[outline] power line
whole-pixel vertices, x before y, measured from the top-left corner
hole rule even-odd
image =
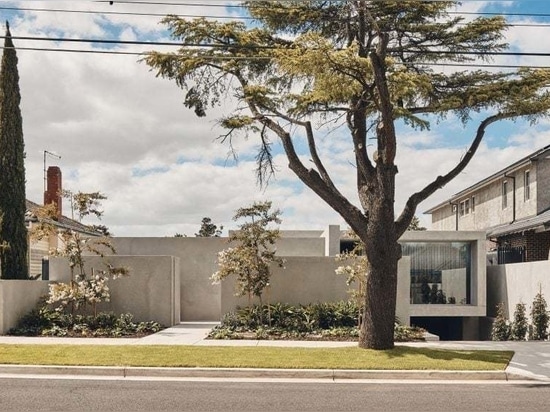
[[[156,17],[166,17],[167,13],[155,13],[133,12],[100,11],[86,10],[51,9],[37,8],[13,7],[4,7],[0,6],[0,10],[17,11],[47,12],[58,13],[85,14],[111,15],[120,16]],[[205,15],[183,14],[176,14],[176,16],[184,18],[207,18],[243,20],[251,20],[254,18],[247,16],[229,16]]]
[[[147,41],[116,40],[110,39],[91,39],[52,37],[18,36],[10,36],[14,40],[46,41],[57,42],[82,43],[97,44],[124,45],[168,46],[207,48],[212,48],[216,49],[229,48],[239,50],[279,50],[280,48],[273,46],[251,45],[227,44],[199,43],[175,42]],[[489,51],[482,52],[468,51],[427,50],[423,50],[423,54],[457,55],[472,56],[506,56],[511,57],[550,57],[550,52],[501,52],[497,51],[493,52]],[[1,39],[7,36],[0,36]]]
[[[59,52],[64,53],[100,54],[109,55],[121,55],[144,56],[149,52],[139,52],[110,50],[88,49],[47,48],[29,47],[16,47],[17,51]],[[434,63],[419,63],[420,66],[437,67],[458,67],[481,68],[521,69],[519,68],[532,69],[550,69],[550,66],[542,65],[523,65],[476,63]],[[257,56],[229,56],[213,55],[199,57],[204,60],[221,61],[237,60],[238,61],[246,61],[261,60],[268,61],[272,59],[271,57]],[[11,49],[8,47],[0,46],[0,49]],[[169,55],[169,53],[165,53],[157,52],[161,55]],[[398,64],[408,66],[408,64],[400,63]]]
[[[0,6],[0,10],[17,11],[48,12],[60,13],[89,14],[148,17],[165,17],[168,13],[138,12],[128,12],[97,10],[76,10],[64,9],[42,8],[16,7],[4,7]],[[550,14],[544,13],[504,13],[482,12],[454,12],[451,11],[447,14],[453,15],[508,16],[537,17],[550,17]],[[238,5],[228,5],[201,3],[179,3],[147,2],[116,2],[119,3],[149,5],[169,5],[188,6],[236,8],[244,9],[244,6]],[[220,15],[190,14],[175,14],[176,16],[184,18],[201,18],[222,19],[245,20],[254,20],[252,16]],[[531,23],[509,22],[506,24],[511,27],[550,27],[550,23]],[[95,1],[98,3],[109,3],[109,1]]]

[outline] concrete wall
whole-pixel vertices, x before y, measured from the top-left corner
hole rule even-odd
[[[31,311],[36,305],[40,297],[48,293],[48,282],[37,280],[33,281],[17,280],[0,280],[0,334],[4,334],[8,332],[10,328],[14,327],[22,316]]]
[[[491,266],[487,267],[487,315],[491,317],[496,317],[496,305],[503,301],[509,319],[512,318],[517,303],[523,303],[527,305],[528,312],[535,296],[541,290],[547,301],[550,301],[550,261],[541,261],[537,262],[533,262]]]
[[[315,258],[295,257],[285,257],[286,262],[284,269],[277,267],[273,269],[270,286],[263,296],[263,303],[273,303],[278,302],[296,305],[323,302],[333,302],[350,299],[349,293],[350,287],[346,285],[346,276],[336,275],[335,270],[342,262],[336,262],[333,257],[319,257]],[[399,261],[398,272],[398,289],[396,314],[402,323],[409,324],[410,292],[410,260],[407,256]],[[248,305],[248,297],[235,297],[235,283],[232,279],[222,282],[221,289],[222,313],[226,313]],[[252,303],[260,303],[256,298]]]
[[[285,268],[276,267],[272,268],[272,275],[269,289],[263,298],[265,304],[268,301],[272,303],[278,302],[292,304],[305,304],[318,302],[348,300],[346,277],[335,275],[335,270],[340,264],[331,257],[285,257]],[[238,306],[242,307],[248,305],[248,297],[235,297],[235,283],[233,279],[228,279],[221,284],[222,314],[233,310]],[[257,299],[252,303],[258,303]]]
[[[174,256],[180,259],[180,294],[181,298],[180,317],[182,321],[196,321],[219,320],[221,313],[220,295],[221,291],[220,287],[212,285],[210,277],[217,269],[217,256],[218,252],[228,247],[227,238],[187,238],[113,238],[115,248],[119,254],[145,256],[165,255]]]
[[[180,267],[181,281],[180,285],[181,303],[181,312],[180,316],[182,321],[215,321],[219,320],[223,312],[221,305],[221,285],[213,285],[210,277],[218,269],[217,256],[220,251],[229,247],[228,238],[166,238],[114,238],[113,242],[118,254],[131,255],[171,255],[179,258],[181,263]],[[300,231],[294,231],[290,233],[284,232],[293,236],[278,239],[276,246],[278,256],[285,256],[322,257],[325,252],[325,239],[322,231],[314,231],[315,237],[306,236]]]
[[[217,270],[217,253],[228,247],[227,239],[221,238],[114,238],[118,253],[132,255],[171,255],[181,258],[181,320],[186,321],[217,321],[225,312],[247,304],[247,298],[234,298],[234,285],[230,282],[224,282],[220,285],[213,285],[209,277]],[[336,228],[330,228],[323,238],[293,237],[280,239],[277,245],[278,255],[286,259],[285,270],[275,267],[268,298],[270,302],[304,303],[347,299],[345,279],[339,277],[333,272],[338,265],[332,256],[324,256],[324,243],[326,238],[328,242],[336,236]],[[485,316],[485,274],[484,233],[480,232],[407,232],[400,240],[407,241],[473,241],[472,254],[473,263],[472,278],[472,305],[410,305],[410,260],[402,259],[399,268],[398,303],[398,315],[403,323],[407,323],[410,316]],[[324,242],[318,256],[295,256],[302,253],[301,245],[304,239]],[[285,255],[280,251],[292,248],[293,256]]]
[[[108,257],[108,262],[116,267],[124,266],[130,269],[130,276],[108,281],[108,286],[111,293],[111,301],[100,304],[97,309],[101,311],[111,311],[118,314],[125,313],[133,313],[135,321],[156,321],[166,326],[171,326],[180,323],[180,264],[179,259],[172,256],[117,256]],[[50,258],[50,281],[68,282],[70,278],[70,271],[66,260],[62,258]],[[91,274],[91,267],[101,271],[105,268],[102,258],[95,256],[86,257],[86,273]]]
[[[282,238],[277,241],[276,246],[277,255],[282,256],[293,256],[316,257],[325,255],[325,238]]]

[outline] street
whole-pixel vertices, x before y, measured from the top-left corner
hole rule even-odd
[[[153,381],[82,379],[75,380],[61,379],[1,378],[0,383],[0,408],[1,412],[14,411],[136,411],[226,411],[443,411],[546,411],[550,400],[550,385],[533,382],[517,383],[454,383],[428,382],[402,383],[396,381],[383,383],[359,382],[303,382],[299,381],[289,382],[173,381]]]

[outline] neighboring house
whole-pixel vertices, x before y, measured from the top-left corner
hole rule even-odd
[[[490,247],[497,251],[498,263],[547,260],[549,256],[550,242],[550,145],[527,156],[496,173],[461,191],[451,198],[424,212],[432,215],[432,230],[485,230]]]
[[[29,232],[29,273],[30,277],[44,276],[42,264],[44,259],[47,259],[51,250],[56,249],[60,246],[60,240],[58,236],[53,236],[38,240],[30,238],[30,233],[39,220],[36,214],[37,210],[43,206],[26,199],[26,209],[25,220],[27,228]],[[61,196],[62,188],[62,175],[59,167],[53,166],[48,168],[47,173],[47,187],[44,196],[44,205],[53,203],[56,205],[57,217],[49,222],[60,230],[72,230],[90,236],[98,236],[98,233],[90,231],[89,227],[73,219],[67,217],[62,214],[62,200]]]

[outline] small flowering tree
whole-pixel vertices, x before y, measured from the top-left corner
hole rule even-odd
[[[283,268],[284,260],[276,256],[275,244],[280,235],[278,229],[270,229],[269,225],[281,223],[279,210],[271,211],[271,202],[267,201],[260,203],[254,203],[252,206],[238,209],[233,220],[246,219],[229,238],[229,242],[236,245],[220,252],[218,256],[219,270],[212,275],[211,279],[216,284],[230,276],[237,277],[235,296],[248,296],[248,303],[251,304],[252,296],[257,296],[262,304],[262,296],[265,289],[269,284],[271,272],[270,265],[276,264]]]
[[[346,276],[346,284],[350,287],[356,284],[356,288],[352,288],[348,291],[352,299],[356,300],[359,310],[359,314],[358,321],[360,326],[360,324],[364,308],[364,301],[367,277],[368,261],[364,252],[364,244],[358,240],[354,247],[351,251],[346,251],[336,256],[336,261],[344,263],[335,270],[335,274]],[[349,234],[353,237],[355,237],[353,233]]]
[[[60,243],[60,247],[50,251],[51,255],[67,258],[71,273],[71,279],[69,283],[54,283],[49,285],[49,295],[46,302],[52,305],[59,311],[63,311],[69,306],[72,314],[77,309],[85,310],[87,306],[91,307],[94,316],[96,316],[98,303],[110,300],[110,293],[107,283],[108,279],[115,279],[119,277],[128,275],[128,269],[123,267],[115,267],[106,263],[106,269],[102,270],[91,269],[91,273],[86,273],[85,266],[85,254],[93,254],[103,257],[108,253],[116,253],[109,239],[108,232],[104,226],[83,226],[86,230],[86,234],[69,228],[60,230],[55,223],[57,219],[55,205],[47,205],[34,212],[39,222],[33,229],[31,235],[36,240],[51,236],[58,236]],[[102,217],[101,203],[106,197],[98,192],[90,193],[79,192],[74,194],[66,190],[62,195],[70,200],[73,213],[77,213],[80,222],[85,216],[94,215],[98,218]]]

